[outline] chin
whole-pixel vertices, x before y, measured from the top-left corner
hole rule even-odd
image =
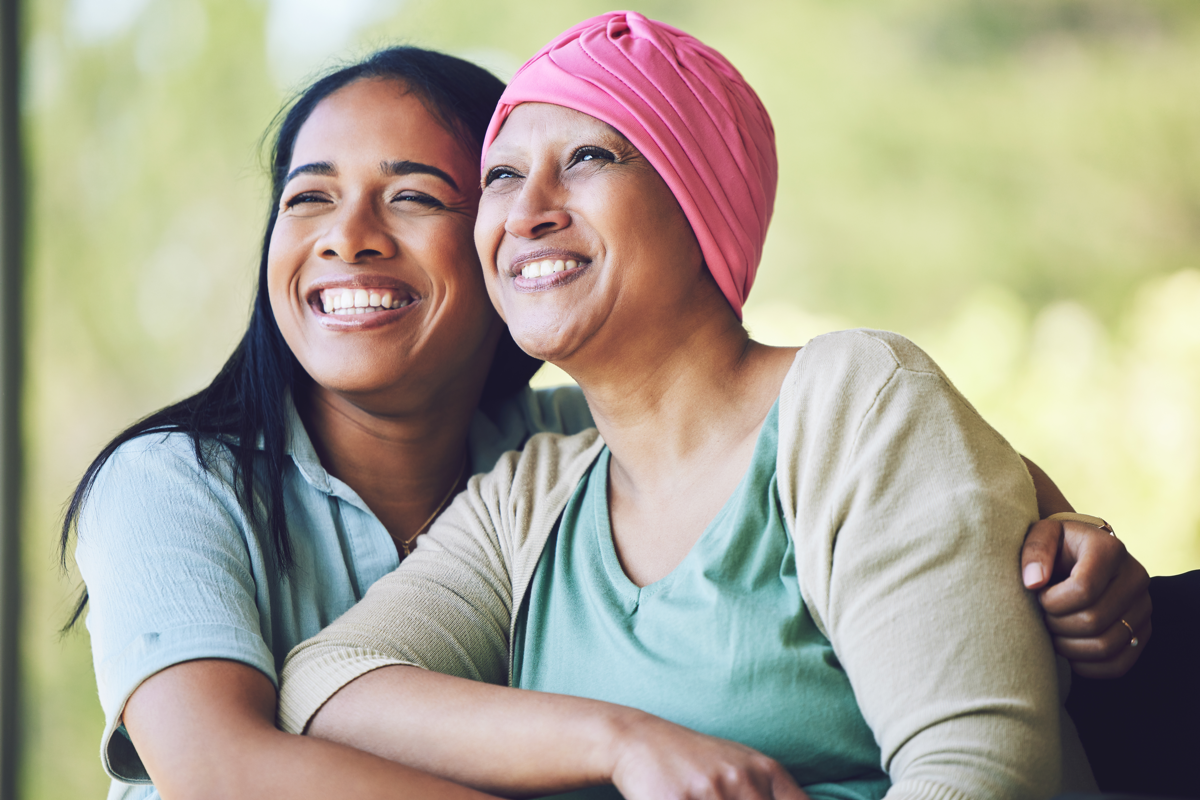
[[[556,363],[565,359],[575,350],[573,343],[568,343],[567,338],[558,331],[530,330],[517,331],[513,330],[512,334],[518,346],[529,355],[535,358],[552,363]]]

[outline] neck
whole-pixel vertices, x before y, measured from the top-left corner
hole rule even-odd
[[[463,471],[470,421],[479,400],[481,386],[475,386],[473,391],[445,391],[403,411],[380,411],[376,405],[359,398],[352,398],[314,385],[297,405],[325,470],[350,486],[371,509],[398,543],[410,541],[443,503],[469,469]]]
[[[686,303],[690,313],[680,309],[658,315],[662,324],[647,323],[624,340],[589,348],[581,366],[574,357],[561,365],[581,386],[600,432],[612,454],[613,470],[649,492],[679,488],[692,474],[756,435],[776,396],[795,355],[795,348],[770,348],[752,341],[722,296]]]

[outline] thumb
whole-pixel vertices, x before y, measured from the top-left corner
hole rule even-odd
[[[1027,589],[1034,590],[1044,587],[1049,581],[1059,554],[1063,532],[1062,525],[1059,521],[1044,519],[1033,524],[1028,531],[1021,553],[1021,571],[1023,583]]]

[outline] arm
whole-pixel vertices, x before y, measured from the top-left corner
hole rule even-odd
[[[627,798],[696,797],[796,800],[805,797],[777,763],[743,746],[703,736],[633,709],[578,698],[536,693],[499,686],[507,680],[507,646],[514,604],[540,555],[545,538],[598,448],[588,448],[578,462],[543,449],[546,440],[538,437],[520,457],[508,453],[489,476],[475,477],[400,568],[375,584],[361,602],[317,636],[293,650],[284,668],[280,719],[286,729],[334,739],[475,787],[510,794],[536,794],[614,782]],[[530,536],[532,547],[513,537],[513,530]]]
[[[106,717],[103,763],[111,776],[131,783],[155,783],[166,798],[295,796],[316,798],[338,796],[337,783],[351,796],[394,797],[401,786],[429,797],[478,797],[473,793],[358,752],[283,734],[275,729],[275,657],[261,635],[256,586],[271,580],[254,570],[263,560],[218,457],[213,459],[214,472],[200,470],[188,439],[181,437],[143,437],[120,448],[100,472],[81,515],[76,559],[91,594],[88,618],[100,698]]]
[[[1076,674],[1093,678],[1115,678],[1125,674],[1137,660],[1151,634],[1151,608],[1148,573],[1117,538],[1092,525],[1077,521],[1060,522],[1044,519],[1055,513],[1075,511],[1047,474],[1026,457],[1025,462],[1037,490],[1040,521],[1031,526],[1022,553],[1022,574],[1026,588],[1037,591],[1057,653],[1069,659]],[[1129,623],[1139,641],[1139,647],[1130,647],[1130,632],[1120,620]]]
[[[665,796],[794,800],[807,798],[778,763],[747,747],[693,732],[635,709],[586,699],[489,685],[406,666],[392,666],[373,671],[344,687],[317,713],[310,726],[309,735],[349,745],[467,785],[506,795],[542,795],[613,782],[629,800],[656,800]]]
[[[377,798],[445,798],[449,800],[482,800],[485,795],[377,757],[334,743],[286,734],[275,728],[275,689],[267,677],[252,667],[226,660],[196,660],[172,666],[146,680],[131,696],[124,711],[125,725],[157,790],[167,800],[194,798],[259,798],[269,796],[322,799],[334,797]]]

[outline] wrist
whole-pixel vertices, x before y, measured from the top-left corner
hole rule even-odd
[[[598,775],[601,783],[617,783],[622,766],[637,747],[637,743],[646,727],[658,719],[651,715],[636,709],[617,706],[606,718],[602,727],[603,732],[600,745],[597,749],[595,762],[599,771]]]

